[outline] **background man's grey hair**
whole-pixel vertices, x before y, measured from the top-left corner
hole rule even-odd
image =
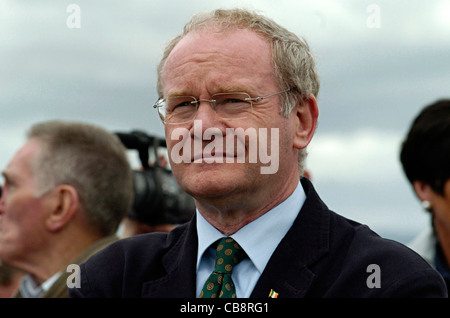
[[[126,155],[126,149],[116,135],[101,128],[93,125],[83,123],[56,121],[49,121],[33,125],[26,136],[30,139],[35,138],[43,142],[43,146],[31,168],[37,182],[37,196],[41,196],[58,185],[63,184],[71,185],[77,190],[84,212],[91,224],[98,228],[103,235],[111,235],[115,233],[121,221],[131,207],[133,196],[132,171]]]

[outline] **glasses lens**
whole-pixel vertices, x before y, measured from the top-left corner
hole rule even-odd
[[[221,93],[212,95],[210,100],[203,100],[197,101],[193,96],[173,96],[166,99],[159,100],[155,105],[163,122],[170,124],[178,124],[191,121],[195,116],[197,109],[198,103],[202,101],[207,101],[211,102],[214,109],[218,116],[224,119],[238,119],[245,118],[248,112],[252,110],[252,106],[251,97],[246,93]]]
[[[212,96],[212,99],[216,101],[215,106],[216,113],[220,116],[225,119],[238,119],[246,117],[248,111],[252,111],[252,105],[250,97],[247,93],[220,93]]]
[[[154,105],[153,107],[157,109],[158,113],[159,116],[163,123],[164,121],[165,123],[165,100],[163,99],[158,99]]]
[[[165,103],[164,111],[165,121],[173,123],[182,123],[191,120],[195,116],[196,108],[196,99],[191,96],[174,96],[167,99]]]

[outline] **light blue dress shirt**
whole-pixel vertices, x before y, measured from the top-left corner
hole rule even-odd
[[[236,240],[247,254],[248,257],[239,263],[233,268],[232,277],[234,283],[236,287],[236,294],[238,298],[249,298],[258,280],[275,249],[291,227],[299,212],[306,198],[303,188],[299,182],[293,193],[283,202],[252,222],[248,224],[230,236]],[[225,236],[209,223],[197,210],[196,214],[198,242],[196,287],[196,294],[199,295],[205,282],[213,270],[215,261],[215,249],[211,247],[214,242]]]

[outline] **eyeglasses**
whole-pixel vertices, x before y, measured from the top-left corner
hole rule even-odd
[[[217,93],[211,96],[211,99],[197,99],[192,96],[172,96],[166,99],[158,99],[152,107],[157,109],[162,122],[166,124],[181,124],[189,122],[193,120],[196,114],[201,102],[209,102],[212,108],[216,113],[220,117],[227,120],[233,120],[245,118],[249,112],[251,112],[253,108],[253,102],[258,102],[264,99],[293,90],[294,87],[262,97],[250,97],[250,95],[244,92]]]

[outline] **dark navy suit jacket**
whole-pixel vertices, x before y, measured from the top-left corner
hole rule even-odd
[[[302,178],[301,182],[307,198],[293,225],[274,252],[251,295],[252,298],[266,298],[272,289],[279,294],[278,298],[320,297],[447,297],[447,291],[442,277],[419,256],[414,252],[401,244],[394,241],[381,238],[366,226],[345,218],[329,210],[319,197],[308,179]],[[195,219],[178,227],[168,234],[162,233],[146,234],[120,240],[93,256],[81,266],[81,287],[68,290],[71,297],[121,297],[192,298],[196,297],[196,268],[197,246],[196,224]]]

